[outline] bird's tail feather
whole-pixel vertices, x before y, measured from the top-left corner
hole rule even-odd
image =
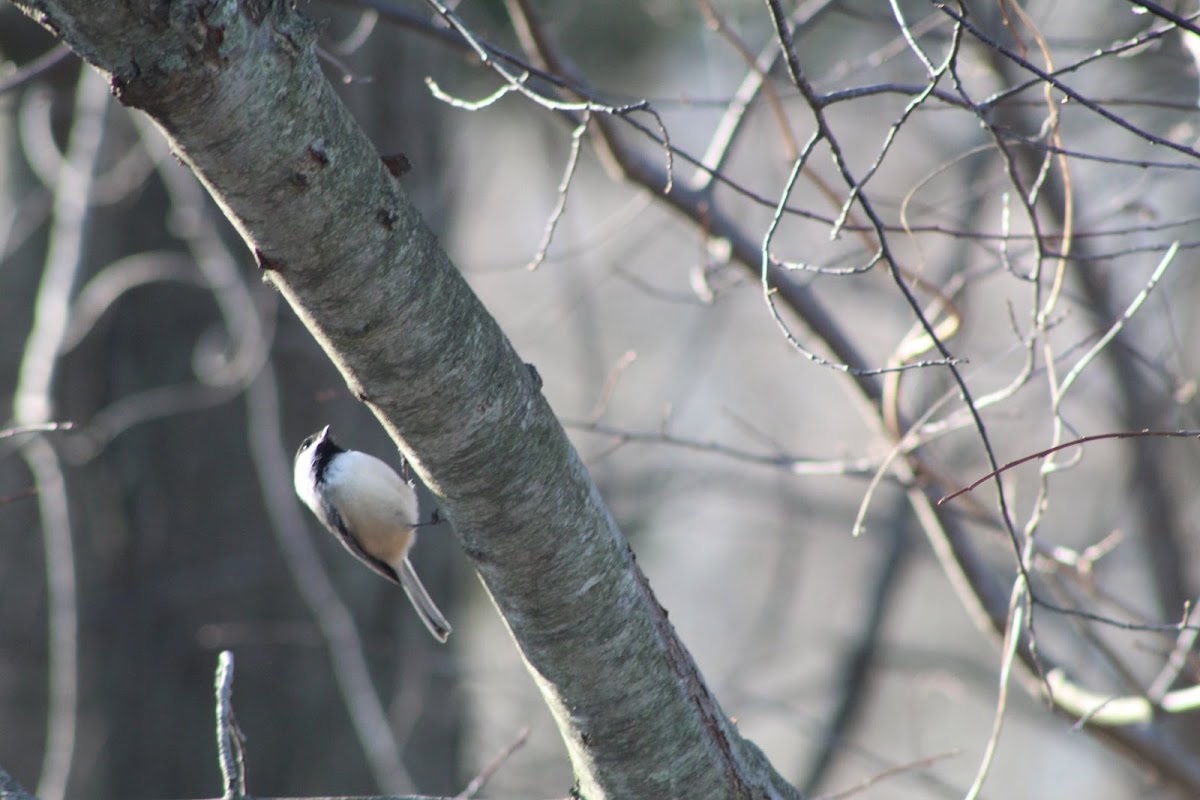
[[[452,630],[451,626],[430,596],[418,577],[409,559],[405,558],[401,564],[398,573],[401,585],[421,619],[432,635],[444,644]]]

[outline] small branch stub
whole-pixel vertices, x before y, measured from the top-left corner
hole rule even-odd
[[[397,179],[409,172],[412,167],[411,163],[407,157],[401,153],[387,156],[381,156],[381,161],[390,174]]]
[[[223,781],[225,800],[244,797],[246,792],[244,752],[244,737],[237,724],[232,705],[232,691],[234,668],[233,654],[229,651],[222,651],[219,656],[215,680],[217,736],[218,754]]]
[[[255,248],[253,252],[258,268],[265,272],[271,272],[280,271],[283,265],[280,261],[271,258],[265,254],[262,250]]]

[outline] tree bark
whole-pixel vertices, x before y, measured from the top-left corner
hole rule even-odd
[[[508,626],[556,719],[574,767],[578,794],[588,797],[789,797],[797,794],[726,718],[656,599],[593,483],[540,392],[541,379],[520,358],[452,264],[392,174],[326,82],[313,55],[314,26],[285,3],[268,0],[109,3],[92,0],[20,1],[17,5],[107,75],[119,101],[145,111],[164,131],[179,157],[197,173],[252,249],[266,281],[280,290],[343,374],[351,390],[372,409],[440,503]]]

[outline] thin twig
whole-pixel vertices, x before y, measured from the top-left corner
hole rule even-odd
[[[989,773],[998,747],[1008,701],[1011,673],[1024,631],[1024,610],[1023,599],[1028,595],[1021,584],[1022,580],[1019,576],[1013,588],[1011,603],[1011,614],[1004,643],[999,682],[999,691],[990,734],[974,780],[964,800],[977,800]]]
[[[693,188],[700,189],[711,183],[711,170],[720,168],[731,150],[733,142],[743,127],[747,109],[761,91],[774,117],[783,142],[785,156],[789,162],[795,162],[799,147],[778,93],[767,79],[780,54],[779,48],[770,44],[756,57],[709,0],[695,0],[709,27],[730,44],[747,65],[748,71],[717,126],[701,160],[710,169],[697,171],[693,179]],[[816,0],[817,9],[829,7],[831,0]],[[812,11],[807,14],[798,10],[795,15],[811,19]]]
[[[232,704],[232,695],[234,672],[234,657],[231,651],[222,651],[219,655],[215,679],[216,705],[216,728],[219,764],[222,775],[225,800],[244,797],[246,792],[245,757],[244,749],[245,739],[237,723]]]
[[[6,505],[24,499],[38,495],[38,488],[34,485],[23,490],[6,495],[0,497],[0,505]]]
[[[18,69],[0,79],[0,94],[12,91],[32,82],[59,63],[72,55],[71,49],[63,43],[59,43],[48,51],[30,61]]]
[[[317,45],[315,51],[318,57],[333,67],[341,73],[341,83],[346,84],[366,84],[374,82],[374,75],[361,75],[355,72],[337,55]]]
[[[591,120],[591,111],[585,111],[579,123],[571,134],[571,145],[567,162],[561,179],[557,189],[556,204],[547,222],[543,237],[533,258],[527,266],[528,270],[533,271],[544,262],[558,224],[565,210],[567,195],[578,165],[582,141]]]
[[[1180,631],[1172,648],[1160,672],[1146,689],[1146,696],[1154,702],[1160,702],[1177,680],[1187,663],[1188,656],[1200,635],[1200,629],[1190,628]],[[1197,607],[1200,603],[1192,602],[1185,607],[1180,623],[1186,626],[1197,617]]]
[[[892,767],[874,775],[845,790],[833,794],[820,796],[819,800],[844,800],[861,793],[886,779],[926,769],[941,761],[956,757],[962,752],[956,749],[914,760],[910,762]]]
[[[618,383],[627,370],[637,359],[637,352],[633,350],[627,350],[611,367],[605,380],[595,406],[588,415],[588,419],[593,423],[598,422],[605,414]]]
[[[1092,442],[1113,439],[1125,439],[1139,437],[1200,438],[1200,430],[1186,430],[1170,431],[1145,429],[1140,431],[1114,432],[1080,437],[1022,457],[997,468],[967,486],[939,499],[937,505],[943,505],[968,492],[972,491],[983,483],[1002,473],[1022,464],[1039,459],[1068,448]]]
[[[660,431],[652,432],[631,431],[589,420],[572,420],[564,417],[561,422],[565,427],[605,436],[612,437],[619,446],[628,443],[660,444],[719,455],[749,463],[783,469],[792,475],[803,476],[835,476],[866,477],[874,474],[878,467],[877,461],[869,458],[845,459],[809,459],[787,454],[767,455],[755,453],[714,442],[688,438]]]
[[[5,428],[0,430],[0,439],[5,439],[25,434],[43,432],[51,432],[61,430],[71,430],[74,426],[73,422],[66,421],[64,422],[56,422],[38,423],[17,425]]]
[[[1193,158],[1200,158],[1200,153],[1194,149],[1138,127],[1077,91],[1068,86],[1053,75],[1028,61],[985,34],[982,30],[968,22],[965,13],[959,13],[950,9],[948,4],[940,4],[936,6],[992,51],[999,53],[1034,75],[1040,80],[1052,85],[1072,100],[1119,127],[1152,144],[1175,151]]]
[[[1177,239],[1169,248],[1143,287],[1131,301],[1120,317],[1114,322],[1100,339],[1075,364],[1061,382],[1055,404],[1055,412],[1057,412],[1063,396],[1071,387],[1082,372],[1095,357],[1108,346],[1138,311],[1161,279],[1179,251],[1179,243]]]
[[[455,796],[454,800],[472,800],[491,778],[515,752],[527,742],[533,730],[529,727],[524,727],[518,733],[514,740],[501,750],[459,794]]]
[[[577,101],[559,99],[538,91],[529,85],[531,69],[516,73],[508,64],[509,59],[496,57],[497,50],[477,36],[448,5],[440,0],[425,0],[466,42],[484,64],[501,77],[505,85],[491,102],[510,91],[518,93],[548,110],[578,114],[603,114],[615,117],[625,117],[638,112],[646,113],[653,119],[662,138],[666,164],[666,180],[661,190],[664,194],[670,194],[673,186],[673,148],[661,117],[646,100],[620,104],[605,103],[574,87],[571,92],[582,99]],[[439,88],[430,78],[426,80],[438,98],[453,102],[454,98]],[[531,27],[539,27],[532,15],[532,9],[526,4],[519,4]],[[469,107],[473,104],[466,103],[460,107]]]

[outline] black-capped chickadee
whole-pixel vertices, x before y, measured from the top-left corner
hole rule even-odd
[[[365,453],[343,449],[335,443],[327,425],[323,430],[306,438],[297,452],[294,463],[294,484],[297,495],[352,554],[380,575],[403,588],[426,627],[441,643],[447,640],[452,629],[418,578],[407,555],[415,541],[417,501],[415,491],[386,463]]]

